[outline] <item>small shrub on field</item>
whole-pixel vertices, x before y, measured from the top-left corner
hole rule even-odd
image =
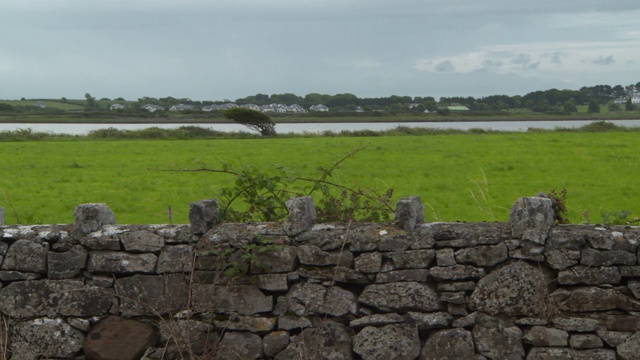
[[[589,124],[583,126],[579,128],[580,131],[589,132],[597,132],[616,131],[620,131],[624,129],[612,123],[605,121],[596,121]]]
[[[636,217],[631,211],[624,210],[620,211],[616,211],[602,212],[602,220],[605,225],[636,225],[640,223],[640,219],[637,215]]]

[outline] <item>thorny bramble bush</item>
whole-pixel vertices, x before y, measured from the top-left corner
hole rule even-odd
[[[226,221],[238,222],[259,221],[283,221],[289,213],[284,203],[291,197],[316,196],[316,207],[319,220],[340,222],[357,221],[368,221],[373,222],[390,221],[395,211],[391,204],[394,189],[388,188],[383,191],[357,184],[349,186],[332,181],[333,175],[344,162],[369,145],[365,145],[354,150],[329,166],[317,166],[315,174],[305,175],[281,165],[275,165],[275,169],[268,171],[250,165],[238,166],[225,162],[221,168],[210,168],[201,163],[199,168],[191,169],[173,169],[164,171],[191,172],[213,172],[226,174],[233,177],[232,185],[222,189],[219,200],[221,216]]]

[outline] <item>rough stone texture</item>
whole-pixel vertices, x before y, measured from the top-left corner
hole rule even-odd
[[[141,314],[148,315],[152,315],[163,314],[182,309],[187,302],[186,282],[181,274],[172,274],[164,276],[146,275],[138,275],[117,279],[115,286],[116,294],[120,300],[120,311],[122,316],[132,316]]]
[[[214,324],[217,329],[235,331],[247,331],[260,334],[268,332],[274,329],[276,324],[276,318],[269,317],[244,316],[232,314],[228,320],[214,320]]]
[[[83,317],[104,315],[110,309],[113,299],[113,292],[98,287],[84,285],[82,281],[72,280],[45,280],[41,281],[33,280],[14,282],[0,290],[0,312],[15,318],[22,318],[69,316]]]
[[[382,326],[392,324],[397,324],[405,322],[405,318],[398,314],[392,313],[388,314],[376,314],[368,316],[365,316],[355,320],[353,320],[349,323],[349,327],[357,329],[369,326]]]
[[[0,226],[3,225],[5,225],[5,208],[0,206]]]
[[[564,285],[572,285],[583,284],[590,285],[613,284],[617,284],[621,282],[621,277],[618,268],[610,266],[606,267],[596,267],[576,266],[559,272],[558,279],[558,283]]]
[[[635,298],[640,299],[640,280],[629,280],[627,284],[627,286],[632,293]]]
[[[376,273],[380,272],[382,265],[382,254],[378,252],[374,252],[370,253],[366,253],[362,254],[355,258],[355,267],[356,271],[363,273]]]
[[[473,359],[475,355],[473,337],[471,332],[463,329],[450,329],[448,330],[442,330],[430,335],[420,353],[420,360],[426,360]]]
[[[74,246],[68,251],[61,253],[53,252],[49,252],[47,257],[48,267],[48,279],[61,279],[72,278],[78,275],[86,266],[88,254],[86,250],[80,245]]]
[[[430,269],[430,275],[434,278],[439,281],[456,280],[473,279],[477,279],[482,278],[485,274],[485,269],[467,265],[454,265],[452,266],[437,266]]]
[[[368,326],[361,330],[353,339],[353,351],[359,355],[364,360],[394,360],[415,359],[420,353],[420,340],[418,334],[418,328],[414,325],[402,324],[379,327]]]
[[[518,261],[493,272],[480,280],[470,298],[470,307],[495,315],[500,313],[515,316],[519,315],[532,316],[539,315],[547,305],[548,286],[553,278],[539,268],[522,261]]]
[[[539,197],[522,197],[517,200],[512,207],[510,213],[510,222],[513,238],[531,241],[534,243],[544,245],[551,229],[555,222],[555,213],[553,209],[552,200]]]
[[[264,274],[258,276],[258,287],[263,290],[270,291],[286,291],[289,289],[288,284],[288,274],[283,273],[279,274]]]
[[[634,333],[630,332],[611,331],[603,330],[598,330],[597,335],[609,346],[614,348],[626,342],[629,337],[633,336]],[[638,354],[640,352],[634,351],[635,354]],[[618,349],[619,351],[622,349]]]
[[[96,231],[89,234],[79,239],[79,243],[83,246],[91,250],[110,250],[119,251],[121,247],[120,239],[119,235],[126,231],[124,228],[111,225],[105,225],[105,226]]]
[[[291,339],[289,346],[275,357],[275,360],[305,359],[352,360],[352,341],[353,331],[345,326],[330,320],[322,322],[316,327],[303,330],[301,334]]]
[[[440,310],[441,306],[437,293],[427,285],[415,282],[407,282],[403,283],[377,284],[367,286],[357,300],[361,303],[372,306],[383,311],[397,311],[421,309],[425,311],[433,311]]]
[[[203,356],[214,352],[217,346],[219,339],[219,335],[211,324],[206,323],[194,320],[188,320],[170,319],[159,323],[159,327],[160,341],[168,345],[169,352],[174,353],[189,351],[197,355]]]
[[[617,348],[617,352],[620,357],[624,360],[633,360],[640,359],[640,332],[636,332],[635,334],[629,337],[621,344]]]
[[[216,354],[218,360],[234,360],[241,359],[245,360],[260,359],[263,355],[263,346],[261,336],[246,332],[226,332],[219,345],[219,348]]]
[[[171,245],[169,246],[164,246],[159,254],[157,264],[157,273],[163,273],[188,272],[192,270],[193,260],[192,247],[188,245]]]
[[[315,205],[312,198],[309,195],[304,197],[296,198],[292,198],[286,201],[286,207],[289,213],[289,215],[285,221],[283,227],[288,236],[294,236],[310,229],[315,225],[317,217]]]
[[[604,321],[606,329],[614,331],[620,331],[631,332],[640,331],[640,317],[636,316],[626,315],[620,315],[608,314],[605,316],[600,318]]]
[[[571,348],[578,349],[587,349],[602,348],[604,344],[601,338],[594,334],[576,334],[571,336],[569,344]]]
[[[410,270],[400,270],[387,272],[383,272],[376,275],[375,283],[383,283],[406,282],[408,281],[413,282],[423,282],[427,281],[428,273],[429,273],[427,269],[414,269]]]
[[[343,283],[364,284],[372,283],[369,277],[350,268],[338,266],[333,268],[324,268],[313,270],[300,269],[299,273],[301,277],[309,279],[314,279],[328,281],[334,281]]]
[[[615,289],[605,289],[597,287],[582,287],[571,291],[564,289],[558,289],[550,295],[551,301],[555,303],[560,310],[572,312],[592,312],[613,310],[616,309],[630,311],[640,311],[640,301],[625,295]]]
[[[423,313],[419,312],[407,312],[406,316],[417,324],[420,330],[424,330],[439,329],[448,327],[451,325],[453,317],[452,315],[446,312]]]
[[[152,273],[155,271],[158,259],[156,255],[150,253],[134,254],[111,251],[90,251],[87,270],[91,272],[100,273],[128,274],[135,273]]]
[[[444,266],[452,266],[457,265],[457,262],[456,262],[454,250],[450,248],[446,248],[444,249],[440,249],[436,250],[436,262],[437,266],[443,267]]]
[[[400,228],[408,232],[412,232],[415,227],[425,219],[425,209],[419,196],[414,196],[412,197],[404,198],[399,200],[396,207],[395,214],[394,224]]]
[[[391,260],[395,269],[416,269],[427,268],[435,257],[435,250],[431,249],[427,249],[425,250],[414,250],[385,253],[383,257]]]
[[[502,262],[508,259],[508,251],[507,246],[503,243],[495,245],[479,246],[472,248],[467,248],[459,250],[454,255],[458,263],[469,264],[482,267],[493,266]]]
[[[204,284],[194,284],[194,296],[193,303],[194,311],[201,312],[211,312],[213,311],[226,314],[235,313],[243,315],[250,315],[269,312],[273,310],[273,297],[263,294],[255,284],[249,285],[215,286]]]
[[[284,331],[275,331],[268,334],[263,337],[263,350],[265,355],[269,357],[273,357],[282,351],[289,345],[290,339],[288,332]]]
[[[89,359],[102,360],[137,360],[144,354],[147,348],[153,346],[156,340],[156,336],[153,327],[147,324],[138,321],[125,319],[115,316],[110,316],[103,319],[88,333],[83,346],[84,353]]]
[[[490,359],[502,359],[506,360],[513,359],[523,359],[525,354],[522,342],[522,332],[519,328],[505,320],[485,315],[479,315],[473,328],[472,332],[477,351],[483,355]]]
[[[85,235],[95,231],[106,225],[113,225],[117,223],[115,215],[111,209],[104,203],[90,203],[78,205],[74,210],[75,224],[72,234],[74,238],[80,238]]]
[[[254,252],[255,258],[251,264],[251,273],[254,274],[273,273],[290,272],[295,270],[297,265],[297,250],[295,247],[287,246],[281,246],[271,250],[263,251],[256,254]]]
[[[615,351],[602,349],[586,350],[576,350],[568,348],[556,348],[550,347],[548,348],[543,347],[539,348],[532,348],[526,359],[529,360],[547,360],[551,359],[556,360],[616,360],[616,355]]]
[[[352,293],[337,287],[327,287],[317,284],[306,283],[294,285],[286,296],[289,310],[300,316],[312,313],[324,314],[334,316],[342,316],[350,313],[354,315],[357,311],[357,301],[356,296]]]
[[[302,329],[312,327],[312,324],[310,320],[304,317],[296,316],[279,316],[278,321],[278,329],[283,330],[287,330]]]
[[[2,270],[9,270],[36,273],[43,274],[47,272],[47,259],[48,243],[38,243],[27,240],[18,240],[9,247],[2,264]]]
[[[529,330],[525,331],[523,338],[526,342],[535,346],[544,347],[558,347],[567,346],[569,336],[567,332],[562,330],[540,326],[534,326]]]
[[[297,244],[313,245],[318,247],[325,251],[332,251],[339,250],[345,242],[345,234],[349,232],[352,228],[346,224],[316,224],[308,231],[297,235],[294,239]],[[356,229],[359,226],[355,225]]]
[[[13,334],[10,349],[12,353],[12,359],[29,359],[52,358],[70,358],[78,354],[82,347],[84,340],[84,334],[78,330],[73,328],[61,318],[38,318],[29,321],[19,322],[13,326]]]
[[[297,254],[301,265],[324,266],[343,266],[350,267],[353,265],[354,259],[353,254],[348,251],[338,252],[332,253],[326,252],[316,246],[304,246],[304,245],[297,248]]]
[[[220,222],[218,200],[202,200],[190,204],[189,215],[189,220],[193,234],[201,235],[212,229],[217,224]]]
[[[164,245],[164,238],[158,235],[148,231],[139,230],[139,231],[124,232],[120,236],[120,240],[125,250],[131,252],[147,252],[158,253]]]
[[[546,258],[547,262],[551,268],[558,270],[562,270],[567,268],[578,264],[580,260],[581,255],[579,250],[563,249],[551,249],[546,251]]]
[[[403,251],[408,249],[415,241],[413,237],[405,231],[389,225],[383,224],[376,224],[372,226],[363,227],[361,223],[358,225],[353,225],[349,228],[348,239],[350,242],[348,249],[353,252],[378,251]]]
[[[0,271],[0,280],[3,281],[9,282],[21,280],[34,280],[42,278],[42,274],[33,273],[29,273],[14,271]]]
[[[623,359],[637,357],[640,328],[640,250],[640,226],[559,225],[551,228],[544,246],[529,239],[513,238],[509,223],[440,223],[418,224],[410,232],[390,224],[317,224],[294,236],[288,236],[281,223],[219,224],[204,234],[193,235],[191,225],[105,225],[83,236],[70,236],[72,225],[0,226],[0,307],[7,328],[0,327],[0,342],[8,336],[7,347],[16,349],[14,359],[37,358],[39,349],[11,336],[33,326],[40,319],[59,319],[61,328],[86,333],[108,315],[119,315],[151,326],[159,337],[141,357],[146,360],[185,358],[188,345],[197,353],[193,357],[212,358],[223,335],[229,349],[255,343],[248,358],[310,359],[377,358],[391,347],[391,357],[416,358],[414,344],[424,344],[422,358],[518,359],[527,358]],[[356,343],[365,343],[381,333],[382,354],[359,344],[359,354],[352,351]],[[40,332],[41,344],[65,343],[58,331]],[[385,333],[412,328],[419,340],[407,335],[394,344]],[[63,358],[89,357],[77,350]],[[36,350],[19,354],[19,348]]]
[[[598,266],[623,265],[635,265],[637,261],[637,257],[634,253],[622,250],[603,251],[592,249],[583,249],[581,255],[580,264],[591,267]]]

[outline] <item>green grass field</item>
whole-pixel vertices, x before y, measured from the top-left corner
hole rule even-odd
[[[105,202],[111,207],[121,224],[168,223],[167,208],[172,206],[175,223],[188,223],[189,202],[217,197],[221,188],[230,185],[231,178],[223,174],[154,171],[150,168],[195,168],[199,162],[218,169],[223,161],[271,169],[278,163],[311,176],[318,165],[330,165],[359,146],[369,144],[367,148],[342,164],[332,180],[344,184],[357,183],[383,189],[386,185],[394,189],[395,199],[418,194],[426,204],[428,221],[504,221],[508,219],[508,210],[518,197],[535,195],[539,192],[566,188],[570,219],[575,223],[602,221],[601,213],[626,210],[637,214],[640,203],[640,193],[636,187],[640,172],[638,132],[576,133],[547,133],[459,134],[423,136],[337,137],[164,141],[78,141],[0,142],[0,205],[6,209],[6,224],[73,223],[73,209],[78,203]]]

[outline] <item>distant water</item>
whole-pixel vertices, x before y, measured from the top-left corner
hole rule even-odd
[[[492,121],[480,122],[476,121],[456,122],[385,122],[363,123],[311,123],[277,124],[276,128],[279,133],[321,133],[327,131],[339,132],[344,131],[370,130],[375,131],[389,130],[401,126],[417,128],[448,129],[464,130],[477,129],[504,131],[526,131],[530,128],[553,129],[560,127],[567,128],[578,128],[593,122],[594,120],[544,120],[540,121]],[[112,128],[123,130],[137,130],[154,127],[167,129],[185,126],[197,126],[225,132],[247,132],[249,128],[236,124],[219,124],[203,123],[191,124],[179,123],[141,124],[82,124],[28,123],[0,123],[0,131],[13,131],[21,129],[30,129],[35,132],[42,132],[60,134],[85,135],[92,131],[101,129]],[[640,127],[640,120],[607,120],[607,122],[626,127]]]

